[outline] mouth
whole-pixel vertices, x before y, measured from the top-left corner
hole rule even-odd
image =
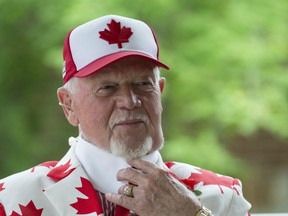
[[[111,130],[112,130],[117,127],[123,128],[124,129],[126,128],[130,130],[130,129],[137,128],[145,126],[148,127],[149,123],[149,117],[143,114],[123,114],[119,113],[117,117],[111,119],[109,123],[109,126]]]
[[[144,124],[144,121],[139,119],[135,119],[133,120],[127,120],[121,121],[115,124],[114,127],[119,126],[136,126],[140,124]]]

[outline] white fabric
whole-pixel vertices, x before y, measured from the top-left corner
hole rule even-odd
[[[28,205],[33,206],[32,210],[43,211],[41,216],[74,216],[78,215],[87,216],[104,216],[100,207],[100,201],[95,194],[92,181],[84,169],[81,163],[75,153],[75,148],[81,146],[74,137],[70,142],[71,148],[67,153],[57,164],[49,162],[50,164],[44,163],[25,171],[21,172],[0,180],[0,216],[15,214],[23,215],[22,209]],[[198,198],[202,204],[212,211],[215,216],[248,216],[248,211],[252,206],[243,198],[241,182],[233,178],[227,177],[222,181],[224,176],[183,163],[173,162],[166,163],[167,167],[163,163],[161,157],[158,157],[156,163],[162,165],[181,180],[190,180],[191,185],[191,189],[199,192]],[[104,161],[98,161],[97,167],[104,166]],[[211,182],[206,181],[212,176]],[[212,180],[217,176],[222,178]],[[6,212],[6,214],[1,214],[1,210]],[[75,203],[79,205],[75,209]],[[105,177],[101,179],[108,180]],[[119,214],[115,216],[124,216]],[[194,179],[197,182],[193,183]],[[85,151],[90,149],[88,147]],[[227,178],[231,179],[230,182]]]
[[[94,61],[104,56],[114,53],[125,51],[134,51],[143,53],[148,55],[157,60],[157,56],[158,48],[154,36],[151,30],[144,22],[129,18],[113,15],[108,15],[96,19],[86,23],[78,27],[71,32],[70,39],[70,47],[72,56],[75,64],[78,71]],[[128,42],[126,43],[122,43],[122,47],[123,48],[119,49],[117,44],[112,44],[108,45],[108,42],[100,38],[99,37],[99,32],[105,30],[105,29],[109,30],[108,25],[112,19],[121,24],[121,29],[124,25],[126,28],[130,28],[133,33]]]
[[[103,193],[111,192],[114,193],[118,193],[118,189],[123,185],[128,183],[124,181],[118,181],[116,177],[119,170],[126,168],[131,166],[122,158],[115,156],[108,152],[86,141],[80,136],[79,137],[70,139],[69,142],[76,142],[75,153],[83,167],[93,185],[95,189]],[[158,164],[160,167],[162,163],[163,165],[162,159],[158,151],[156,151],[141,158],[154,164]]]
[[[254,213],[256,214],[251,214],[251,216],[288,216],[288,213],[259,213],[261,214]]]

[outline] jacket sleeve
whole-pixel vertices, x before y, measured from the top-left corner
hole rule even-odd
[[[242,193],[242,184],[240,180],[231,177],[218,174],[208,170],[202,169],[201,168],[186,164],[177,162],[168,162],[166,164],[172,173],[177,177],[179,181],[186,185],[191,191],[193,191],[204,206],[211,210],[214,216],[249,216],[248,212],[251,207],[250,203],[245,199]]]
[[[233,184],[238,186],[238,183],[240,183],[240,186],[238,190],[233,191],[233,192],[228,209],[226,215],[229,216],[233,216],[237,215],[242,216],[240,215],[246,216],[250,216],[249,210],[251,207],[250,203],[245,199],[242,193],[242,186],[241,182],[237,179],[234,179]],[[237,185],[236,183],[235,181],[237,181]],[[235,186],[234,186],[235,188],[237,187]]]
[[[3,206],[0,202],[0,216],[6,216],[6,214]]]
[[[205,176],[203,182],[199,178],[200,182],[196,185],[193,190],[200,191],[200,195],[198,197],[202,204],[208,208],[213,212],[214,216],[248,216],[249,214],[248,212],[251,207],[250,203],[245,199],[242,193],[242,184],[240,180],[231,178],[228,182],[229,177],[225,176],[224,183],[220,181],[215,182],[211,182],[209,185],[205,184]]]

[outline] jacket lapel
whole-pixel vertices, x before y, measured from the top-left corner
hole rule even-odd
[[[55,183],[44,189],[44,193],[50,201],[55,207],[61,216],[87,215],[91,215],[91,213],[98,215],[103,215],[103,211],[98,196],[93,187],[87,175],[82,167],[79,162],[74,152],[75,146],[74,144],[65,156],[59,162],[48,174],[48,175]]]

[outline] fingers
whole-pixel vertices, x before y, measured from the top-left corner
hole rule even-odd
[[[133,167],[126,168],[119,171],[117,175],[117,179],[121,181],[122,181],[126,180],[135,185],[139,185],[136,183],[142,180],[145,176],[147,174],[157,175],[163,170],[156,166],[157,165],[152,164],[149,162],[139,159],[134,159],[127,162]]]
[[[117,194],[111,193],[107,193],[106,195],[105,193],[105,197],[109,202],[116,203],[114,204],[119,205],[127,209],[129,209],[133,210],[133,202],[134,204],[133,199],[135,198],[127,196],[126,196],[123,194]]]
[[[131,166],[131,167],[120,170],[117,175],[118,180],[125,180],[129,182],[129,184],[124,185],[119,188],[119,194],[105,194],[106,199],[111,202],[133,211],[139,215],[159,216],[166,215],[179,215],[179,207],[185,214],[180,215],[189,215],[199,208],[200,203],[196,196],[190,196],[190,191],[184,186],[173,178],[168,171],[160,168],[155,165],[140,159],[135,159],[128,162]]]
[[[144,173],[150,173],[154,171],[152,170],[159,169],[156,165],[144,160],[140,159],[132,159],[134,160],[130,160],[129,159],[128,164],[137,169],[142,171]]]
[[[120,170],[117,174],[117,180],[122,181],[127,181],[132,184],[135,185],[139,185],[136,183],[140,181],[139,180],[145,176],[142,175],[144,175],[141,171],[131,167]]]

